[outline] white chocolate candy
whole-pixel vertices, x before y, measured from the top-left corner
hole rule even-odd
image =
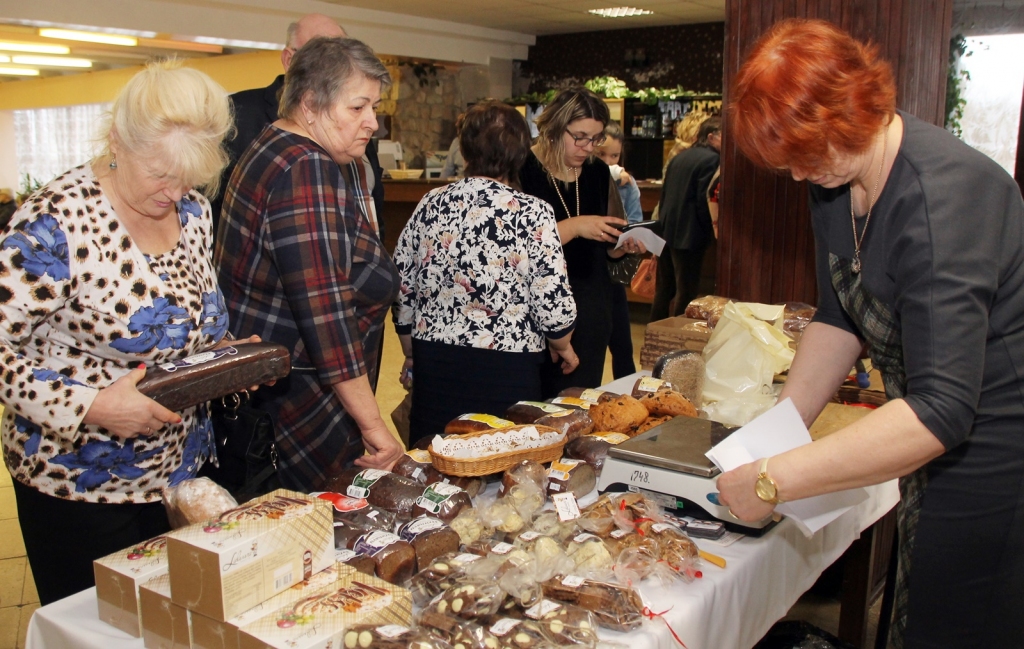
[[[353,649],[357,646],[358,638],[358,633],[354,631],[349,631],[351,632],[346,633],[344,642],[346,649]]]
[[[368,649],[371,645],[373,641],[373,635],[370,631],[366,630],[359,633],[359,646],[364,649]]]

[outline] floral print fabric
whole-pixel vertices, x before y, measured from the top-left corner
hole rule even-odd
[[[401,235],[394,255],[402,280],[395,318],[397,332],[422,340],[509,352],[541,352],[545,347],[545,337],[559,338],[570,332],[576,321],[576,307],[566,274],[564,258],[553,211],[547,203],[489,179],[473,177],[431,191],[422,200]]]
[[[182,411],[183,422],[127,441],[112,437],[102,428],[81,423],[97,392],[142,363],[150,365],[180,358],[208,349],[225,336],[229,320],[210,260],[211,226],[208,202],[200,195],[190,191],[177,206],[183,232],[176,248],[151,258],[138,249],[110,205],[88,164],[58,177],[27,200],[0,236],[0,372],[4,378],[0,393],[3,405],[2,438],[5,462],[15,479],[44,493],[67,499],[111,503],[159,501],[162,488],[193,476],[212,449],[212,429],[205,406]]]

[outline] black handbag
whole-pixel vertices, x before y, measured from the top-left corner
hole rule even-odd
[[[617,259],[608,258],[608,268],[609,274],[613,282],[627,286],[631,284],[633,279],[636,274],[643,259],[643,256],[638,254],[627,254]]]
[[[208,461],[201,472],[228,490],[240,503],[270,492],[281,487],[277,472],[277,453],[275,442],[273,421],[270,415],[251,401],[247,391],[229,395],[211,404],[213,429],[217,448],[218,467]]]

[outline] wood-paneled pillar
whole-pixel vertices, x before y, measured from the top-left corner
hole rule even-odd
[[[859,39],[879,44],[884,57],[892,64],[897,84],[897,107],[926,121],[941,125],[944,120],[946,72],[952,13],[952,0],[726,0],[724,76],[726,105],[729,100],[730,86],[750,47],[769,26],[782,19],[794,17],[819,18],[835,23]],[[758,169],[733,146],[726,126],[722,154],[722,193],[716,293],[742,300],[769,303],[796,300],[815,304],[814,245],[807,202],[807,186],[788,177]]]

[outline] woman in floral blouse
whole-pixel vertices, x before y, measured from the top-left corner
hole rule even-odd
[[[168,531],[161,490],[193,475],[212,450],[210,421],[203,407],[173,413],[135,390],[148,364],[177,359],[209,349],[226,335],[227,315],[210,258],[210,204],[192,187],[215,185],[227,158],[220,145],[231,124],[226,93],[205,74],[169,63],[151,65],[131,79],[113,105],[101,156],[62,175],[27,199],[0,235],[0,370],[4,374],[2,438],[5,462],[11,472],[27,554],[43,605],[93,585],[92,560]]]
[[[403,231],[394,254],[401,276],[401,292],[394,311],[396,326],[407,360],[402,372],[415,371],[409,442],[442,432],[446,422],[463,413],[499,414],[517,400],[539,400],[541,396],[540,366],[546,349],[564,373],[572,372],[580,362],[570,343],[576,312],[552,209],[547,203],[511,188],[518,183],[518,174],[529,153],[529,131],[524,119],[514,108],[494,101],[478,104],[467,112],[458,141],[466,162],[466,178],[426,194]]]

